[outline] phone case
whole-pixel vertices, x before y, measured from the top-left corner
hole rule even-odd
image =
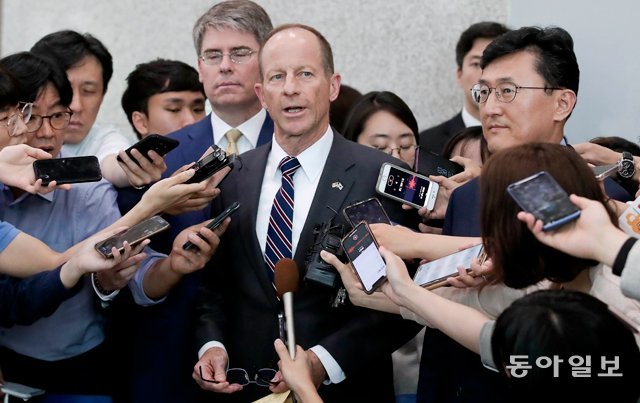
[[[151,161],[147,153],[152,150],[159,154],[162,157],[179,145],[179,141],[168,137],[155,134],[151,134],[130,147],[125,152],[139,165],[138,161],[131,155],[131,150],[135,148],[150,161]],[[123,161],[118,155],[117,160],[121,162]]]
[[[457,266],[467,267],[467,273],[473,259],[477,258],[479,263],[483,263],[486,257],[483,246],[480,244],[442,257],[419,266],[412,280],[420,286],[430,290],[446,285],[448,278],[458,276]]]
[[[212,221],[205,226],[212,231],[219,227],[224,220],[236,211],[237,211],[240,206],[240,203],[236,201],[231,206],[226,209],[212,220]],[[183,246],[184,250],[198,249],[198,247],[190,241],[187,241]],[[204,240],[205,239],[198,231],[197,235]]]
[[[234,154],[227,156],[223,150],[216,146],[214,146],[214,151],[201,159],[190,167],[189,169],[195,169],[196,171],[193,177],[192,177],[184,183],[188,184],[201,182],[212,176],[217,172],[228,166],[232,167],[236,158]]]
[[[73,157],[39,160],[33,162],[34,171],[36,179],[42,179],[42,184],[46,185],[55,180],[57,185],[100,181],[102,176],[98,159],[94,156],[81,156],[79,157]]]
[[[417,161],[416,168],[417,172],[426,176],[433,175],[439,175],[447,177],[453,176],[464,171],[464,167],[437,154],[431,151],[418,147],[416,161]]]
[[[124,249],[123,242],[127,241],[131,247],[134,247],[144,240],[153,236],[170,228],[170,224],[160,216],[154,216],[146,220],[131,227],[123,233],[116,234],[106,239],[95,244],[95,248],[100,254],[106,258],[112,258],[113,256],[111,251],[112,247],[116,247],[121,254]]]

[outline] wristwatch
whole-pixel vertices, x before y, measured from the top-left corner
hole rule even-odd
[[[628,179],[632,178],[635,173],[635,165],[634,161],[633,156],[630,152],[624,151],[621,158],[618,162],[618,175],[623,178]]]

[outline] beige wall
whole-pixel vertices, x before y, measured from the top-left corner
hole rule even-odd
[[[365,92],[373,90],[392,90],[407,102],[417,116],[420,127],[425,128],[450,117],[460,109],[461,94],[455,83],[455,67],[454,47],[460,33],[473,22],[488,19],[507,22],[508,0],[346,0],[298,1],[286,0],[257,0],[271,16],[275,25],[288,22],[302,22],[316,27],[327,37],[334,49],[337,70],[343,74],[343,82]],[[42,35],[61,29],[71,29],[91,33],[105,43],[114,56],[114,75],[98,121],[117,124],[129,131],[128,125],[119,104],[126,76],[136,64],[159,57],[177,59],[195,65],[196,58],[191,39],[191,29],[198,16],[214,3],[194,0],[170,1],[146,0],[113,0],[105,1],[63,0],[48,2],[33,0],[4,0],[2,4],[1,55],[29,49]]]

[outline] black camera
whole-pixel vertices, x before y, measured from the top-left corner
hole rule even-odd
[[[334,225],[332,220],[315,226],[313,231],[314,237],[314,242],[307,252],[305,259],[306,273],[304,279],[336,290],[341,284],[341,280],[339,275],[334,267],[324,261],[320,256],[320,252],[324,250],[337,256],[340,260],[344,260],[341,244],[341,240],[347,230],[343,224]]]

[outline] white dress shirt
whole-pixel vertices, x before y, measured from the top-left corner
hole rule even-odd
[[[464,123],[465,127],[477,126],[481,126],[481,122],[469,113],[463,105],[463,108],[461,114],[462,119]]]
[[[237,146],[239,155],[256,147],[260,132],[266,118],[266,112],[264,109],[260,109],[260,111],[252,117],[235,128],[238,129],[243,134],[237,141]],[[224,134],[230,129],[234,128],[225,122],[212,110],[211,116],[211,120],[213,132],[213,143],[223,150],[227,147],[228,141]]]

